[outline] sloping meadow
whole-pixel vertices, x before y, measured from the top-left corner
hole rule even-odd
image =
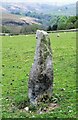
[[[2,39],[2,85],[2,117],[5,118],[23,118],[27,117],[32,118],[55,118],[53,117],[60,118],[75,118],[76,116],[76,33],[74,32],[65,32],[63,33],[59,33],[59,37],[57,37],[57,33],[49,33],[50,37],[52,49],[53,57],[54,78],[53,89],[53,94],[52,101],[53,103],[57,103],[59,106],[59,107],[46,113],[38,114],[37,113],[33,108],[30,110],[26,111],[22,108],[25,106],[23,105],[28,106],[27,99],[28,101],[28,81],[30,69],[34,60],[34,57],[36,45],[36,40],[35,35],[26,35],[20,36],[22,35],[14,36],[3,36]]]

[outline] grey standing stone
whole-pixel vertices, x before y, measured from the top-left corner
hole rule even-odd
[[[28,96],[31,104],[36,105],[37,105],[38,100],[41,98],[42,98],[43,95],[48,95],[48,97],[51,97],[52,93],[53,83],[53,73],[52,58],[52,52],[50,44],[50,39],[48,33],[42,30],[37,30],[36,35],[37,43],[35,55],[34,60],[34,64],[32,66],[29,77],[28,86]]]

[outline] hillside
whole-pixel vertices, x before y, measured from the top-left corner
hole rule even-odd
[[[42,27],[41,30],[42,28],[48,30],[46,29],[50,26],[57,25],[58,27],[58,29],[62,29],[77,28],[75,27],[77,23],[78,22],[73,23],[73,22],[72,20],[69,24],[70,18],[68,17],[75,16],[76,14],[76,5],[74,4],[72,4],[60,6],[52,4],[44,3],[46,4],[34,3],[23,3],[17,2],[19,3],[8,2],[4,3],[4,2],[1,3],[0,1],[0,11],[2,11],[2,16],[0,18],[0,25],[1,27],[1,23],[3,25],[4,29],[8,29],[11,33],[20,33],[21,31],[19,30],[22,30],[22,33],[29,30],[28,29],[33,32],[32,27],[30,27],[34,24],[35,25],[39,25],[37,26]],[[36,27],[33,28],[36,30],[35,28],[38,28]],[[69,18],[69,22],[68,20]],[[1,22],[2,19],[2,23]],[[68,27],[65,27],[66,26]]]
[[[3,3],[2,4],[3,8],[4,8],[9,12],[13,14],[20,14],[24,15],[29,12],[33,12],[32,13],[34,12],[39,13],[49,14],[56,15],[64,15],[69,16],[77,14],[76,13],[76,4],[71,4],[60,6],[54,4],[44,3],[46,4],[34,3],[23,3],[17,2],[19,3],[5,3],[7,4]]]
[[[35,24],[40,25],[40,22],[39,24],[38,19],[30,17],[20,16],[22,15],[16,15],[9,13],[4,12],[3,12],[1,17],[0,15],[0,26],[2,26],[2,25],[6,28],[12,33],[19,33],[22,27],[25,26]],[[1,21],[2,21],[2,22],[1,23]]]
[[[11,25],[9,24],[14,25],[20,25],[18,26],[26,25],[35,24],[39,24],[38,21],[39,20],[31,17],[25,17],[21,16],[8,13],[2,13],[2,24],[5,25]],[[1,15],[0,18],[1,20]]]

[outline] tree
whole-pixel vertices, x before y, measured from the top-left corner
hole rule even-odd
[[[36,32],[37,29],[42,29],[42,26],[41,25],[33,24],[32,25],[28,25],[23,27],[22,28],[20,31],[20,33],[24,34],[33,33],[31,32]]]
[[[5,26],[2,26],[2,33],[10,33],[10,29],[9,31]]]
[[[78,20],[77,20],[74,25],[76,29],[77,27],[78,29]]]
[[[61,30],[66,29],[66,23],[68,18],[65,16],[61,16],[60,18],[59,16],[58,23],[58,30]]]
[[[69,29],[74,29],[75,27],[73,23],[72,22],[68,22],[70,23],[67,23],[66,28]]]
[[[47,31],[51,31],[52,30],[51,26],[48,26]]]
[[[52,26],[52,30],[57,30],[58,26],[59,25],[55,24]]]

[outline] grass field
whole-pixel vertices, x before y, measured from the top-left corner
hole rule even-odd
[[[27,100],[28,99],[27,95],[28,87],[28,81],[30,69],[32,65],[34,59],[34,55],[36,44],[35,35],[21,36],[15,36],[9,37],[11,36],[6,36],[2,37],[2,51],[3,49],[2,56],[2,98],[3,96],[2,103],[2,117],[5,118],[26,118],[24,117],[35,118],[75,118],[76,116],[76,33],[74,32],[70,32],[66,33],[60,33],[60,37],[57,38],[56,33],[51,33],[50,36],[52,48],[53,55],[53,59],[54,77],[54,82],[53,87],[54,85],[53,96],[53,101],[59,105],[59,107],[53,110],[48,113],[41,114],[37,114],[33,109],[30,114],[29,110],[28,112],[18,109],[19,106],[22,102]]]

